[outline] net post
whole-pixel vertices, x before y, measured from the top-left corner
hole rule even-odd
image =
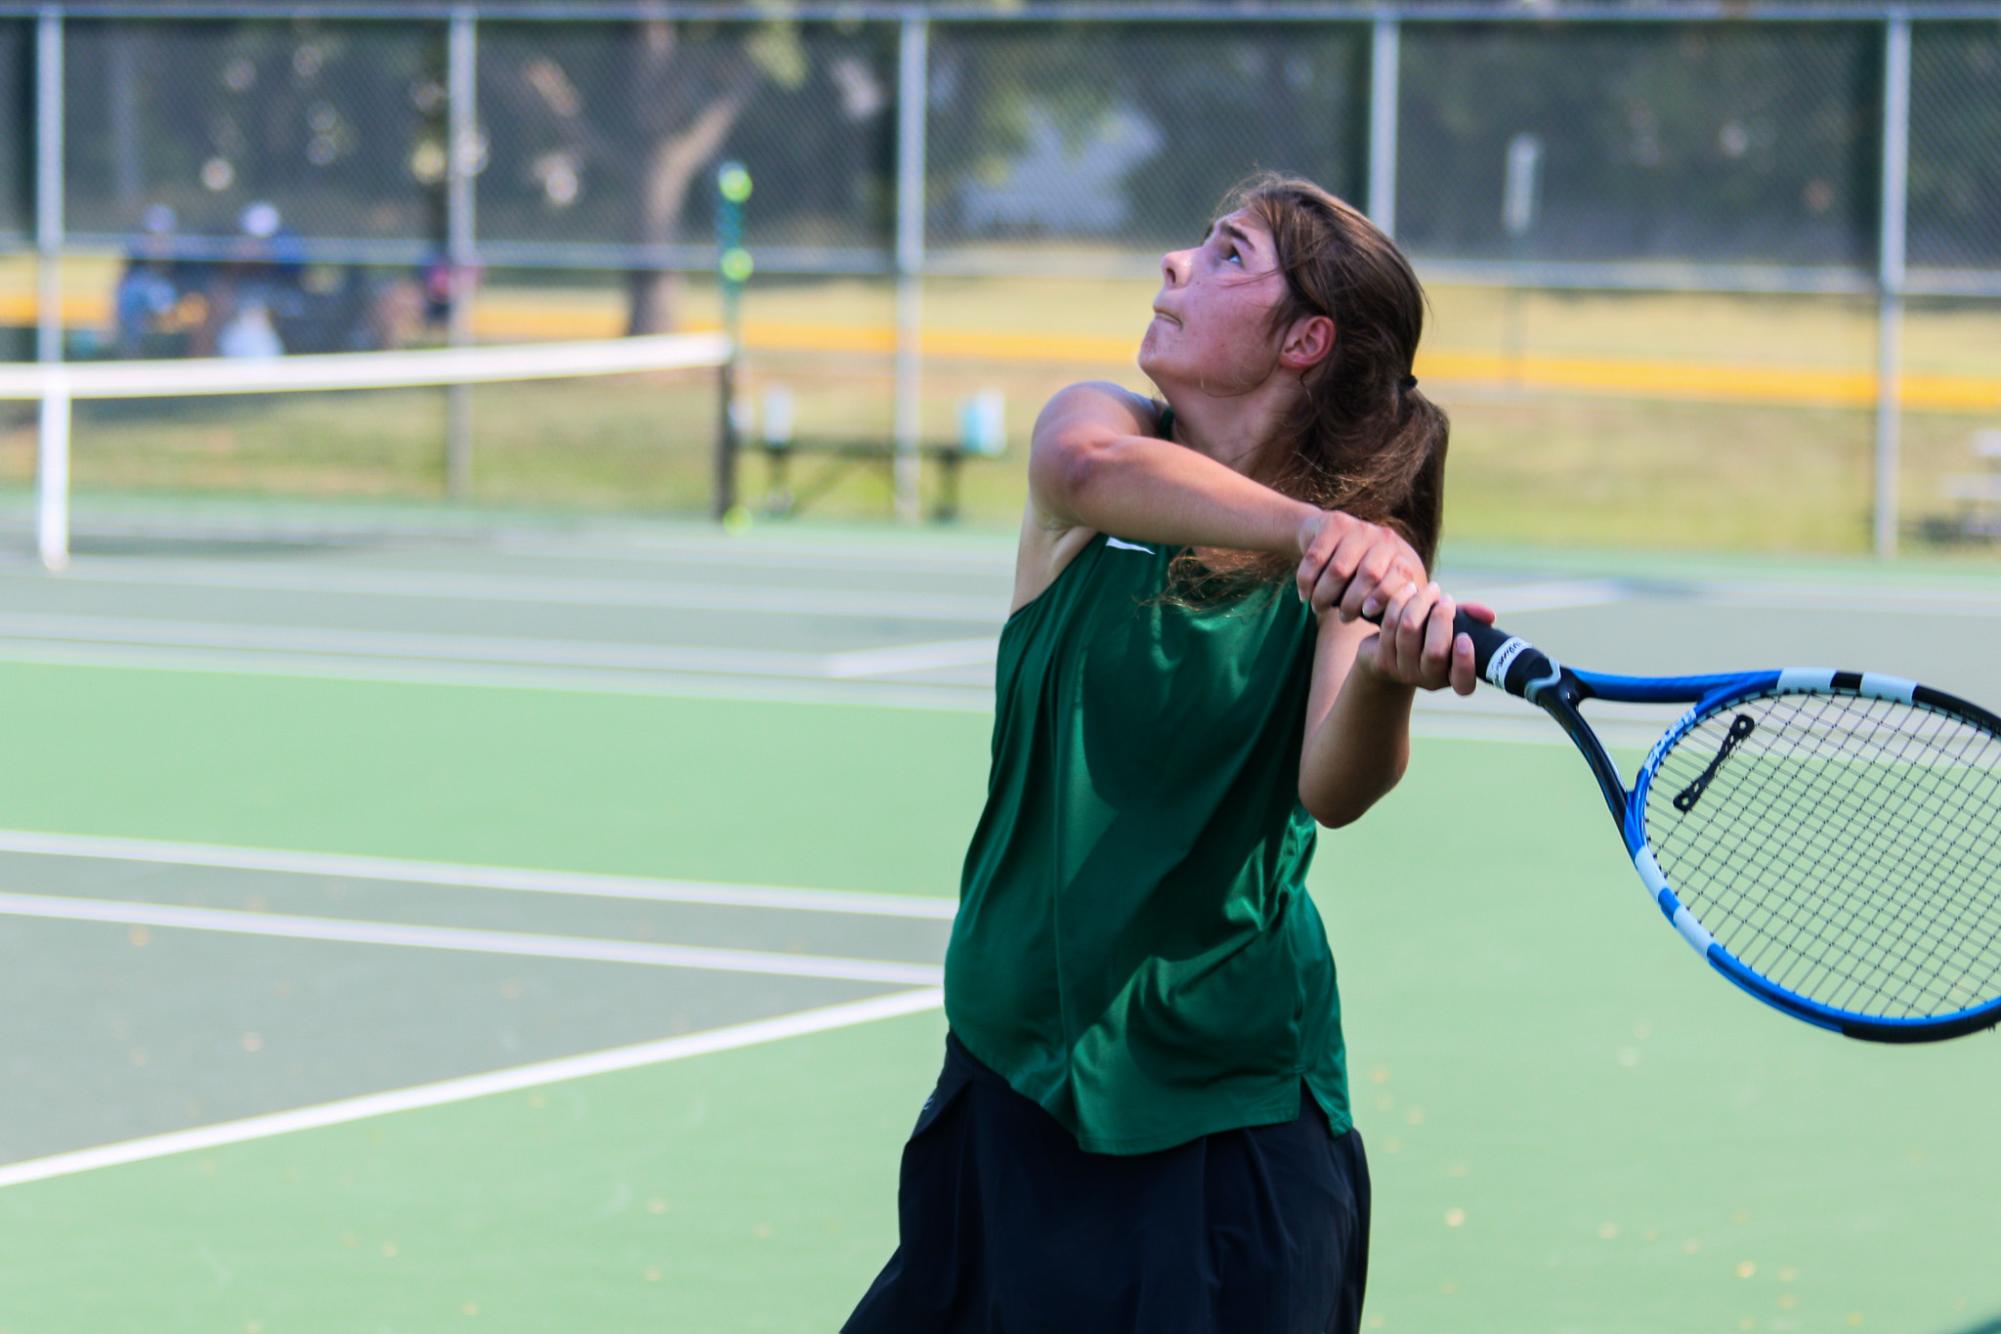
[[[39,409],[37,480],[37,547],[42,566],[50,572],[60,572],[68,566],[70,557],[70,456],[72,400],[67,372],[53,367],[45,373]]]
[[[921,516],[920,482],[922,274],[924,263],[928,19],[905,16],[899,28],[896,213],[896,307],[894,445],[895,506],[899,518],[913,520]]]
[[[1900,343],[1905,277],[1911,34],[1909,17],[1898,12],[1887,19],[1885,29],[1885,71],[1882,116],[1882,174],[1880,194],[1873,548],[1879,559],[1895,556],[1898,542],[1898,469],[1900,446]]]

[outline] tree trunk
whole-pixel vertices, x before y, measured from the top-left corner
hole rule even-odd
[[[625,332],[629,337],[670,331],[674,328],[680,289],[679,274],[669,268],[632,269],[627,276],[628,321]]]
[[[630,83],[636,120],[648,139],[641,178],[636,241],[646,247],[666,247],[680,239],[687,198],[701,168],[720,150],[756,83],[756,71],[744,63],[732,78],[683,116],[674,113],[685,105],[686,82],[670,79],[679,44],[669,21],[653,20],[641,25],[640,40],[634,44],[635,74]],[[667,332],[675,326],[680,285],[678,273],[664,267],[634,269],[628,276],[628,335]]]

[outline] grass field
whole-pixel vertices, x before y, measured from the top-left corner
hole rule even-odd
[[[1438,286],[1419,375],[1455,420],[1449,488],[1450,530],[1471,539],[1833,553],[1867,549],[1872,499],[1875,307],[1863,298],[1549,292]],[[94,408],[80,416],[76,445],[78,488],[433,498],[443,489],[443,403],[438,393],[408,393],[294,401]],[[967,469],[962,508],[976,526],[1011,526],[1025,500],[1020,456],[1036,407],[1061,383],[1096,376],[1146,388],[1131,361],[1153,284],[1084,279],[934,279],[925,285],[924,431],[949,440],[961,397],[991,387],[1006,394],[1011,458]],[[483,389],[476,394],[475,497],[483,502],[600,510],[691,511],[706,502],[712,406],[698,391],[633,380]],[[772,384],[794,392],[800,435],[887,440],[892,425],[891,289],[873,280],[785,281],[754,281],[744,304],[749,351],[743,392],[754,407]],[[2001,316],[1990,302],[1912,303],[1903,334],[1909,410],[1902,415],[1901,518],[1914,542],[1948,539],[1972,515],[1946,495],[1947,479],[1986,468],[1973,454],[1975,432],[2001,425]],[[590,337],[621,331],[617,284],[554,285],[504,273],[491,276],[478,315],[484,338]],[[892,499],[888,467],[852,467],[835,476],[814,511],[831,516],[882,515]],[[26,410],[0,404],[0,482],[25,483],[33,473],[33,440]],[[66,310],[88,323],[116,274],[108,259],[65,263]],[[683,317],[696,326],[716,320],[713,290],[698,281],[687,291]],[[0,297],[26,298],[32,272],[18,259],[0,263]],[[747,458],[742,479],[752,503],[767,491],[762,459]],[[810,478],[826,470],[806,459],[795,471]]]
[[[62,579],[0,563],[0,683],[15,702],[0,785],[0,1051],[0,1329],[11,1331],[828,1330],[893,1246],[896,1154],[936,1071],[942,1028],[929,978],[986,778],[992,640],[1008,598],[1010,543],[989,536],[893,535],[812,523],[723,540],[698,526],[602,523],[585,530],[494,526],[456,540],[145,551],[88,539]],[[1357,1112],[1376,1186],[1368,1329],[1588,1334],[1755,1330],[1972,1334],[2001,1315],[2001,1156],[1990,1130],[2000,1086],[1991,1034],[1917,1050],[1855,1045],[1770,1014],[1709,974],[1644,900],[1582,766],[1540,718],[1490,694],[1423,702],[1409,779],[1359,826],[1325,834],[1310,883],[1339,959]],[[1445,573],[1571,660],[1617,671],[1847,659],[1988,699],[2000,608],[1985,564],[1566,555],[1463,544]],[[1630,761],[1652,727],[1611,728]],[[347,1101],[406,1089],[394,1112]]]

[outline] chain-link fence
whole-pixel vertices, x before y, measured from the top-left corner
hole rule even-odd
[[[0,136],[0,245],[18,249],[33,232],[33,199],[30,181],[33,137],[26,114],[29,110],[32,28],[22,21],[0,21],[0,112],[13,121]]]
[[[2001,21],[1980,24],[1927,24],[1916,27],[1912,43],[1908,247],[1912,270],[1932,277],[1935,286],[1950,286],[1952,271],[1975,275],[1991,296],[1996,276],[2001,274],[2001,128]]]
[[[934,25],[929,44],[925,197],[926,251],[962,271],[977,267],[982,254],[1026,268],[1066,250],[1150,261],[1161,249],[1194,244],[1222,193],[1254,166],[1281,167],[1310,177],[1344,197],[1359,194],[1366,172],[1368,30],[1354,25],[1046,24]]]
[[[1398,238],[1420,256],[1555,263],[1669,261],[1683,264],[1868,267],[1873,257],[1882,64],[1878,32],[1858,23],[1821,26],[1672,25],[1644,28],[1599,24],[1558,28],[1487,24],[1414,26],[1403,36],[1398,175]],[[1509,216],[1510,174],[1529,197]]]
[[[1650,6],[1265,8],[815,6],[770,19],[712,6],[676,20],[644,7],[399,6],[0,7],[0,348],[24,358],[42,341],[73,356],[214,353],[219,330],[156,308],[220,267],[255,261],[299,276],[283,340],[289,351],[650,331],[714,321],[714,168],[742,160],[756,181],[748,238],[759,267],[746,299],[746,414],[782,402],[801,432],[917,442],[955,432],[963,398],[996,386],[1008,393],[1011,440],[1023,441],[1039,394],[1081,372],[1127,376],[1162,249],[1191,244],[1228,186],[1258,166],[1303,173],[1370,210],[1414,257],[1434,300],[1420,371],[1455,413],[1455,530],[1501,536],[1687,537],[1655,500],[1692,455],[1663,430],[1772,457],[1692,522],[1700,540],[1834,546],[1981,531],[1985,432],[2001,419],[2001,27],[2001,6],[1825,6],[1809,19],[1769,1],[1702,17]],[[60,171],[36,162],[36,98],[52,79],[62,94]],[[1018,476],[972,493],[970,512],[997,520],[1020,512]],[[1785,491],[1799,522],[1770,522],[1771,496],[1796,471],[1821,480]],[[36,299],[37,253],[62,269],[56,299]],[[857,503],[880,495],[887,473],[848,486]],[[1612,531],[1590,528],[1611,496]]]

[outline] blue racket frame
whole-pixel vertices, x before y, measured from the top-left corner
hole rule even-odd
[[[1954,714],[2001,737],[2001,716],[1942,692],[1899,677],[1822,668],[1794,668],[1708,675],[1644,677],[1567,668],[1519,637],[1460,615],[1455,628],[1473,637],[1479,673],[1492,683],[1542,708],[1562,727],[1588,763],[1641,882],[1668,922],[1720,975],[1751,996],[1796,1019],[1861,1040],[1901,1043],[1941,1040],[2001,1024],[2001,997],[1953,1013],[1919,1017],[1887,1017],[1831,1007],[1779,985],[1748,967],[1716,940],[1676,895],[1647,844],[1644,815],[1647,794],[1658,766],[1679,739],[1707,718],[1747,699],[1774,694],[1847,694],[1889,699]],[[1592,698],[1617,703],[1686,703],[1690,706],[1651,748],[1630,789],[1579,708]]]

